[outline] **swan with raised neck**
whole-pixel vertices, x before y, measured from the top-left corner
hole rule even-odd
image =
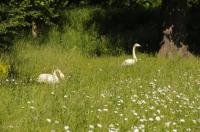
[[[136,47],[141,47],[141,45],[137,43],[136,42],[133,46],[132,50],[132,54],[133,58],[131,59],[127,59],[121,64],[124,65],[132,65],[136,63],[137,61],[136,52],[135,54]]]

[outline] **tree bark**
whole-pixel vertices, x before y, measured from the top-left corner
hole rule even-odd
[[[161,42],[161,47],[158,54],[160,56],[172,56],[181,53],[180,51],[184,45],[186,40],[187,35],[186,30],[187,18],[187,0],[162,0],[162,6],[163,28],[163,39]],[[189,52],[188,50],[184,50],[186,53],[186,51]],[[183,54],[185,54],[184,52]]]
[[[37,38],[38,34],[36,22],[33,20],[32,21],[32,35],[33,39]]]

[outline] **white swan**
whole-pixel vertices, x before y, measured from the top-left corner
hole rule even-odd
[[[141,45],[137,43],[136,42],[133,46],[132,52],[133,58],[134,59],[127,59],[121,64],[124,66],[128,65],[132,65],[136,63],[137,62],[137,58],[135,52],[136,47],[141,47]]]
[[[39,75],[37,79],[37,82],[42,83],[48,83],[52,84],[59,83],[59,79],[60,76],[60,79],[64,79],[65,76],[64,75],[61,71],[62,70],[57,69],[55,70],[54,70],[53,74],[49,74],[45,73]],[[59,77],[57,75],[57,73],[59,73]]]

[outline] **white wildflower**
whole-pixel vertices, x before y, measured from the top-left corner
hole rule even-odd
[[[197,122],[197,121],[193,119],[192,121],[195,125]]]
[[[149,121],[153,121],[154,119],[153,118],[149,118]]]
[[[110,128],[114,128],[114,124],[110,124],[109,126]]]
[[[153,106],[152,105],[149,109],[153,110],[154,109],[156,108]]]
[[[65,130],[69,130],[69,126],[65,125],[64,128]]]
[[[191,128],[187,128],[186,131],[192,131],[192,129]]]
[[[180,122],[183,123],[186,121],[184,119],[180,119]]]
[[[59,124],[59,121],[58,120],[54,120],[56,121],[53,123],[58,124]]]
[[[119,103],[116,105],[121,106],[121,104]]]
[[[176,122],[171,123],[174,125],[176,125]]]
[[[127,119],[129,118],[124,118],[125,121],[129,120]]]
[[[102,128],[102,125],[101,124],[97,124],[97,127]]]
[[[61,106],[65,109],[67,108],[65,105]]]
[[[139,119],[140,122],[144,122],[146,120],[142,119]]]
[[[106,112],[109,110],[105,108],[102,110]]]
[[[158,121],[160,121],[162,119],[158,116],[157,115],[155,119]]]
[[[8,128],[14,128],[14,126],[13,125],[9,125]]]
[[[89,125],[90,130],[91,129],[94,129],[94,125]]]
[[[144,129],[146,127],[144,126],[146,125],[142,124],[139,126]]]
[[[133,132],[139,132],[139,130],[136,126],[133,130]]]
[[[105,98],[105,94],[101,94],[102,97]]]
[[[102,112],[102,110],[100,109],[98,109],[98,112]]]
[[[36,108],[34,106],[30,106],[30,109],[34,110]]]
[[[49,123],[51,123],[51,119],[47,118],[46,121]]]
[[[49,132],[55,132],[57,131],[53,129]]]

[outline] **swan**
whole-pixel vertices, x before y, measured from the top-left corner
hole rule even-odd
[[[133,46],[132,52],[133,58],[134,59],[127,59],[121,64],[124,66],[128,65],[132,65],[136,63],[137,62],[137,58],[135,52],[136,47],[141,47],[141,45],[137,43],[136,42]]]
[[[52,84],[59,83],[59,79],[60,76],[60,79],[64,79],[65,76],[64,75],[61,71],[62,70],[57,69],[55,70],[54,70],[53,74],[49,74],[45,73],[39,75],[37,79],[37,82],[42,83],[48,83]],[[59,77],[57,75],[58,72],[59,76]]]

